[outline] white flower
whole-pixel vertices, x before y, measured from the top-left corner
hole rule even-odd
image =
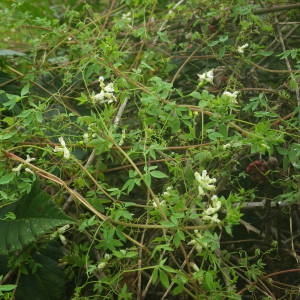
[[[107,264],[107,262],[105,261],[102,262],[97,265],[97,268],[101,270],[102,269],[104,269]]]
[[[212,202],[210,206],[203,212],[204,215],[209,216],[215,214],[221,207],[221,202],[216,195],[213,195],[211,199],[211,203]]]
[[[194,173],[195,178],[198,183],[198,191],[200,196],[203,195],[205,195],[207,191],[212,191],[215,189],[215,185],[213,184],[217,181],[216,180],[215,178],[211,178],[207,175],[207,171],[205,170],[203,170],[201,175],[197,172]]]
[[[114,88],[113,83],[110,83],[106,85],[103,89],[106,93],[113,93],[114,92]]]
[[[100,104],[107,103],[111,103],[116,101],[116,98],[113,93],[114,93],[115,90],[114,89],[113,83],[111,82],[106,85],[105,85],[103,76],[100,76],[99,79],[100,86],[101,90],[100,93],[96,94],[92,96],[92,99],[96,105],[96,103]]]
[[[103,261],[98,264],[97,267],[98,269],[102,269],[105,268],[105,267],[111,258],[111,254],[105,253]]]
[[[25,168],[25,171],[29,173],[34,174],[34,172],[29,168]]]
[[[203,220],[208,221],[212,223],[218,223],[222,222],[218,219],[218,215],[217,213],[213,215],[212,216],[208,215],[203,216]]]
[[[33,161],[37,159],[35,158],[31,158],[28,154],[25,161],[28,163],[32,162]]]
[[[193,262],[190,262],[190,267],[191,265],[192,269],[194,269],[195,272],[198,272],[200,270],[197,264]]]
[[[199,81],[199,85],[201,85],[207,83],[211,83],[211,84],[213,83],[214,75],[214,70],[212,69],[202,74],[197,74],[198,76]]]
[[[104,258],[106,261],[110,260],[111,258],[111,254],[105,253]]]
[[[62,234],[60,234],[59,237],[60,240],[63,245],[66,246],[68,241],[67,241],[66,237]]]
[[[237,50],[238,53],[243,54],[244,53],[244,49],[245,49],[250,45],[247,43],[243,45],[238,47]]]
[[[103,90],[101,92],[93,96],[93,99],[97,101],[97,102],[101,102],[100,103],[104,101],[105,97],[105,94]]]
[[[99,79],[98,80],[101,88],[103,89],[105,86],[104,81],[104,77],[103,76],[99,76]]]
[[[232,92],[232,93],[228,91],[224,91],[222,95],[222,96],[227,97],[231,99],[232,103],[237,103],[237,97],[239,92],[238,91]]]
[[[65,233],[70,227],[70,225],[68,224],[66,225],[65,225],[57,229],[57,232],[61,234]]]
[[[83,134],[83,139],[84,143],[88,143],[89,141],[89,133],[87,132]]]
[[[19,174],[22,168],[23,164],[19,164],[17,167],[13,168],[12,167],[12,171],[17,173],[18,174]]]
[[[130,21],[131,19],[131,12],[130,11],[126,13],[124,13],[122,14],[121,19],[123,20]]]
[[[188,245],[196,246],[195,247],[195,248],[199,254],[201,252],[203,248],[200,242],[194,239],[192,239],[189,243],[188,241]]]
[[[226,149],[231,148],[232,144],[231,146],[231,143],[228,143],[223,145],[223,149]]]
[[[22,162],[21,164],[20,164],[16,167],[11,170],[17,173],[18,174],[19,174],[23,166]],[[27,154],[25,162],[29,163],[35,160],[37,158],[31,158],[30,155]],[[25,171],[33,174],[33,173],[29,168],[25,168]]]
[[[188,241],[188,245],[193,245],[199,254],[201,252],[203,248],[207,248],[208,244],[207,242],[203,240],[203,236],[197,231],[199,230],[194,230],[195,235],[195,239],[192,239],[189,243]]]
[[[170,196],[170,194],[173,188],[172,186],[169,186],[165,189],[167,190],[163,192],[163,196],[166,197]]]
[[[112,103],[116,101],[113,95],[109,94],[106,94],[101,92],[101,93],[94,96],[93,99],[93,100],[97,100],[95,102],[99,104],[101,104],[108,103],[108,104]]]
[[[55,146],[54,150],[52,151],[57,152],[63,152],[63,156],[65,159],[69,159],[70,157],[70,152],[68,148],[67,148],[64,140],[63,137],[59,137],[59,139],[58,139],[61,145],[61,147],[59,146]]]
[[[154,208],[157,208],[159,204],[159,206],[164,206],[165,205],[165,201],[164,200],[160,201],[157,199],[157,201],[155,201],[153,200],[152,204]]]
[[[218,215],[217,212],[220,210],[221,206],[221,202],[216,195],[213,195],[211,198],[211,203],[209,207],[204,211],[202,215],[202,219],[205,221],[209,221],[211,223],[218,223],[222,222],[218,219]]]

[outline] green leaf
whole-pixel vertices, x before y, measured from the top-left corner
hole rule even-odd
[[[113,211],[111,216],[113,220],[118,220],[122,218],[126,220],[132,220],[132,213],[131,213],[128,211],[124,209],[117,209]]]
[[[159,178],[167,178],[168,176],[164,173],[160,171],[154,170],[156,171],[151,171],[150,174],[152,177]]]
[[[22,97],[28,94],[30,86],[28,83],[22,88],[21,93],[21,97]]]
[[[274,52],[272,51],[267,51],[262,50],[258,51],[258,54],[266,57],[273,55]]]
[[[128,291],[127,285],[125,284],[124,284],[118,296],[118,300],[131,300],[132,298],[132,293]]]
[[[8,284],[4,285],[0,285],[0,292],[6,292],[11,291],[17,287],[17,285],[11,284]]]
[[[150,174],[144,174],[143,178],[146,185],[149,187],[151,186],[151,178]]]
[[[162,269],[167,272],[170,273],[176,273],[179,271],[169,266],[165,265],[164,265],[160,267],[162,268],[160,269]]]
[[[36,183],[32,188],[31,192],[17,201],[0,209],[0,235],[0,254],[6,255],[11,252],[22,249],[23,247],[36,240],[43,235],[50,232],[58,226],[62,226],[68,224],[73,223],[73,220],[63,213],[51,200],[49,195],[42,190],[40,188]],[[4,219],[8,212],[15,214],[16,218],[14,219]]]
[[[15,173],[9,173],[5,175],[0,178],[0,185],[8,184],[10,182],[15,178]]]
[[[176,227],[178,225],[173,223],[173,222],[166,220],[164,220],[160,222],[160,224],[168,228]]]
[[[29,271],[27,275],[21,274],[20,278],[16,292],[16,299],[21,300],[25,300],[29,299],[34,300],[58,300],[65,299],[64,295],[66,286],[66,276],[64,272],[63,267],[58,263],[58,259],[62,256],[61,247],[55,243],[51,243],[47,249],[41,251],[41,253],[36,254],[32,257],[35,264],[38,266],[35,271]]]
[[[173,240],[174,242],[174,244],[177,248],[180,244],[182,240],[183,241],[185,240],[185,236],[183,232],[179,230],[175,233]]]
[[[135,251],[129,251],[122,249],[118,251],[113,251],[113,254],[118,258],[130,258],[137,257],[138,253]]]
[[[5,140],[9,139],[15,135],[16,135],[16,132],[8,132],[0,135],[0,140]]]
[[[208,271],[206,272],[205,273],[204,280],[204,284],[207,289],[209,290],[213,290],[215,286],[215,279],[214,272],[212,271]]]
[[[167,275],[165,271],[164,273],[164,271],[160,269],[159,272],[159,277],[160,281],[165,288],[168,288],[169,286],[169,280]]]
[[[194,91],[189,95],[192,97],[196,99],[201,100],[202,98],[200,93],[196,91]]]
[[[153,270],[152,277],[152,282],[154,285],[157,281],[158,275],[158,268],[156,268]]]
[[[125,183],[122,188],[122,190],[127,190],[128,193],[132,191],[135,186],[138,185],[138,186],[140,185],[140,181],[142,181],[138,178],[134,178],[132,179],[128,179]]]

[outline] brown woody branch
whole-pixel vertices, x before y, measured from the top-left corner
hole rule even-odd
[[[265,14],[279,11],[286,10],[295,9],[300,8],[300,3],[293,3],[295,4],[282,5],[278,6],[274,6],[267,8],[261,8],[255,9],[253,10],[253,14],[259,15],[260,14]]]

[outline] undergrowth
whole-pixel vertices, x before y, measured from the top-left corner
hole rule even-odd
[[[299,228],[300,110],[299,78],[300,58],[299,4],[286,1],[193,1],[124,0],[120,1],[42,1],[38,3],[27,0],[13,2],[4,0],[0,11],[2,23],[0,30],[0,112],[1,116],[0,221],[0,299],[243,299],[296,299],[299,289]]]

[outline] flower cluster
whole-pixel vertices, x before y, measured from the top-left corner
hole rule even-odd
[[[207,248],[208,247],[208,243],[207,240],[205,240],[203,236],[198,230],[194,230],[195,238],[191,240],[188,244],[189,245],[193,245],[199,254],[201,252],[203,248]]]
[[[204,250],[209,249],[215,251],[217,246],[218,248],[219,246],[219,236],[215,233],[213,233],[209,231],[203,231],[199,232],[198,230],[194,230],[194,233],[191,240],[188,243],[188,245],[192,245],[198,253],[200,253]],[[193,266],[194,271],[199,271],[196,265]]]
[[[63,137],[59,137],[59,139],[58,139],[61,145],[61,147],[59,146],[55,146],[54,150],[52,151],[57,152],[63,152],[63,156],[65,159],[69,159],[70,157],[70,152],[68,148],[67,148],[64,140]]]
[[[111,82],[106,85],[105,85],[103,76],[100,76],[99,78],[99,82],[101,90],[100,93],[97,94],[92,96],[92,99],[96,105],[97,104],[112,103],[116,101],[116,96],[115,98],[114,92],[115,92],[113,83]]]
[[[215,184],[216,182],[216,178],[210,178],[208,175],[206,170],[203,170],[201,175],[197,172],[194,173],[195,178],[198,184],[198,192],[199,196],[203,196],[208,194],[210,192],[214,191],[216,188]],[[203,211],[202,216],[202,220],[208,221],[212,223],[218,223],[221,221],[218,219],[218,215],[217,213],[221,207],[221,202],[216,195],[213,195],[210,200],[210,205]]]
[[[68,242],[64,234],[65,234],[65,233],[70,227],[70,225],[68,224],[66,225],[65,225],[59,228],[49,236],[51,237],[49,238],[54,239],[58,237],[63,245],[67,245],[67,241]]]
[[[154,199],[152,202],[152,204],[154,208],[158,208],[159,205],[161,208],[161,206],[165,206],[166,204],[165,200],[161,200],[160,202],[160,200],[156,198],[156,202]]]
[[[245,49],[250,45],[247,43],[243,45],[238,47],[237,50],[238,53],[243,54]]]
[[[12,171],[18,173],[16,174],[20,174],[20,173],[22,169],[24,164],[22,163],[17,166],[18,167],[12,168]],[[31,158],[28,154],[25,161],[28,163],[32,162],[33,161],[37,159],[35,158]],[[25,171],[31,173],[33,173],[29,168],[25,168]]]
[[[93,139],[97,137],[96,129],[94,128],[96,128],[96,124],[94,123],[90,123],[87,128],[87,130],[83,135],[83,143],[87,144]]]
[[[174,194],[174,190],[172,186],[168,186],[164,192],[162,193],[161,198],[162,199],[157,198],[152,200],[152,204],[154,208],[158,208],[158,206],[162,207],[167,205],[171,200],[172,202],[172,195]]]
[[[125,13],[122,14],[121,19],[127,21],[131,21],[132,20],[132,16],[130,10],[129,12]]]
[[[103,260],[97,265],[97,268],[100,269],[100,270],[105,268],[112,256],[111,254],[105,253]]]
[[[237,91],[232,92],[226,91],[224,91],[222,95],[224,97],[226,97],[230,99],[230,100],[233,104],[237,104],[237,97],[239,92]]]
[[[208,71],[201,74],[197,74],[198,76],[199,82],[199,86],[202,86],[208,83],[213,84],[214,76],[214,70],[212,69]]]
[[[216,195],[213,195],[211,198],[211,203],[207,209],[205,209],[202,215],[203,215],[203,220],[208,221],[212,223],[219,223],[220,221],[218,218],[218,213],[216,213],[220,210],[221,206],[221,202]]]
[[[173,188],[172,186],[168,186],[164,192],[163,191],[163,196],[166,197],[167,197],[171,195],[171,190],[172,192]]]
[[[198,184],[198,191],[200,196],[201,196],[205,195],[208,191],[212,191],[216,188],[214,184],[215,184],[216,180],[215,178],[211,178],[207,175],[207,171],[205,170],[203,170],[201,175],[197,172],[194,173],[195,178]]]

